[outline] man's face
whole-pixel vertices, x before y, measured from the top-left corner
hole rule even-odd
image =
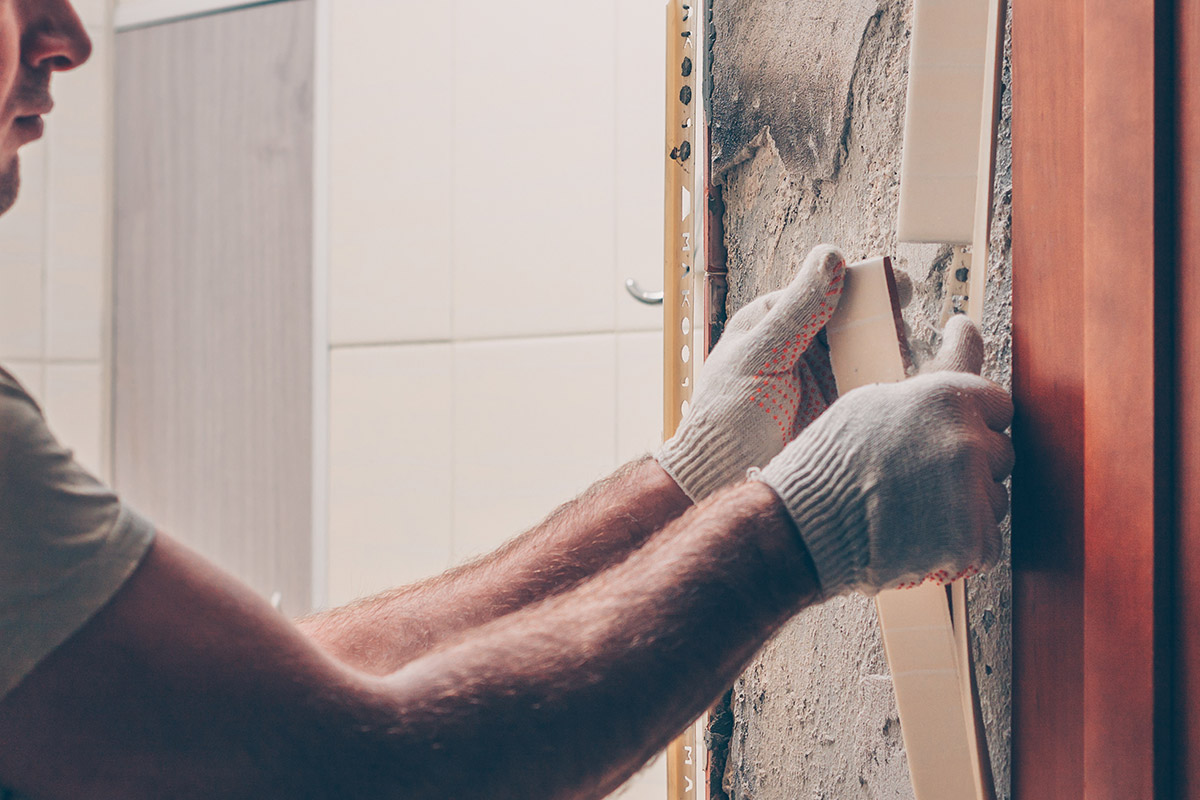
[[[43,130],[43,115],[51,110],[50,78],[53,72],[71,69],[83,63],[91,53],[91,42],[69,0],[0,0],[0,213],[7,211],[15,202],[20,183],[18,152],[20,147],[41,137]]]

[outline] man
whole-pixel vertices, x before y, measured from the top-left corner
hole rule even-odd
[[[33,798],[598,798],[617,787],[729,684],[766,639],[800,609],[853,588],[868,592],[933,577],[947,579],[995,561],[1013,449],[1004,433],[1013,412],[1006,392],[974,375],[983,357],[979,333],[963,319],[949,325],[936,372],[833,399],[826,357],[814,337],[835,309],[846,262],[835,249],[816,248],[787,289],[760,298],[735,316],[706,366],[686,422],[656,456],[630,464],[495,553],[434,579],[291,624],[233,579],[154,528],[81,470],[49,433],[35,404],[6,372],[0,378],[0,787]],[[52,73],[84,62],[90,44],[67,0],[0,0],[0,93],[4,198],[10,206],[18,188],[18,147],[39,135]]]

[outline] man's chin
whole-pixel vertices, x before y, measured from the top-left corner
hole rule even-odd
[[[13,155],[10,161],[0,174],[0,214],[7,212],[15,203],[20,189],[20,176],[19,159],[18,155]]]

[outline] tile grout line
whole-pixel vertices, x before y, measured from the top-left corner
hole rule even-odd
[[[613,330],[607,329],[580,331],[553,332],[530,334],[518,334],[456,338],[418,339],[405,340],[334,343],[330,345],[332,350],[347,350],[419,346],[450,345],[471,345],[476,344],[532,342],[551,339],[584,338],[609,335],[624,335],[650,333],[661,333],[661,327],[648,327],[624,330],[620,329]]]

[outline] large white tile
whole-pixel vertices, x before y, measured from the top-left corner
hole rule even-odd
[[[89,30],[94,45],[92,58],[80,68],[55,75],[52,86],[56,109],[47,117],[47,137],[50,148],[49,192],[51,201],[78,198],[90,205],[98,199],[105,200],[105,180],[109,167],[111,135],[112,74],[111,59],[111,35],[99,30]],[[65,195],[56,199],[55,194]]]
[[[42,356],[43,344],[43,322],[42,309],[43,287],[43,270],[40,263],[23,260],[11,260],[0,258],[0,341],[0,359],[37,359]]]
[[[45,365],[40,362],[28,361],[14,361],[5,361],[1,366],[11,374],[40,405],[44,392]]]
[[[105,273],[103,263],[98,257],[92,264],[76,264],[48,270],[46,285],[46,350],[49,357],[76,359],[100,359],[103,347],[103,327],[105,292]]]
[[[460,0],[456,17],[454,221],[455,332],[458,338],[612,330],[614,318],[613,263],[615,255],[615,137],[612,116],[615,79],[614,15],[609,6],[527,0],[506,3]]]
[[[416,0],[340,0],[332,5],[331,233],[330,312],[331,339],[335,344],[449,339],[451,319],[451,232],[453,3]]]
[[[667,795],[667,773],[665,756],[660,754],[630,780],[620,790],[609,797],[621,800],[664,800]]]
[[[662,439],[663,406],[663,339],[661,333],[626,333],[617,335],[617,461],[624,462],[656,450]]]
[[[85,25],[90,28],[103,26],[107,23],[110,17],[111,0],[72,0],[72,4]]]
[[[334,349],[331,355],[329,585],[331,603],[338,604],[389,587],[411,582],[446,569],[451,559],[452,347],[448,345],[415,345],[403,347]]]
[[[102,366],[96,364],[50,364],[46,366],[43,407],[49,424],[61,443],[73,450],[77,461],[84,467],[100,477],[105,477],[107,461],[102,455],[105,409]]]
[[[43,315],[45,240],[45,172],[46,150],[44,143],[35,143],[22,148],[19,167],[21,188],[15,205],[0,217],[0,289],[0,359],[40,359],[43,353],[44,320]]]
[[[50,358],[99,359],[103,348],[103,325],[106,298],[105,287],[110,247],[109,227],[111,198],[108,190],[111,92],[109,62],[110,43],[99,31],[93,31],[95,46],[93,60],[80,69],[58,76],[55,84],[56,110],[48,120],[48,140],[49,144],[47,209],[48,217],[46,303],[46,353]]]
[[[615,421],[613,396],[615,377],[615,345],[613,335],[601,335],[456,344],[455,371],[455,520],[454,557],[460,559],[486,552],[544,518],[552,510],[613,469]]]
[[[644,0],[617,0],[617,85],[615,111],[617,145],[616,262],[617,321],[622,330],[662,328],[662,306],[647,306],[632,299],[623,288],[625,279],[634,278],[646,290],[657,291],[663,287],[665,146],[665,46],[666,24],[663,4]]]
[[[20,261],[41,263],[45,257],[46,191],[46,173],[47,147],[44,139],[26,145],[19,151],[19,192],[15,204],[0,217],[0,247],[6,261]]]

